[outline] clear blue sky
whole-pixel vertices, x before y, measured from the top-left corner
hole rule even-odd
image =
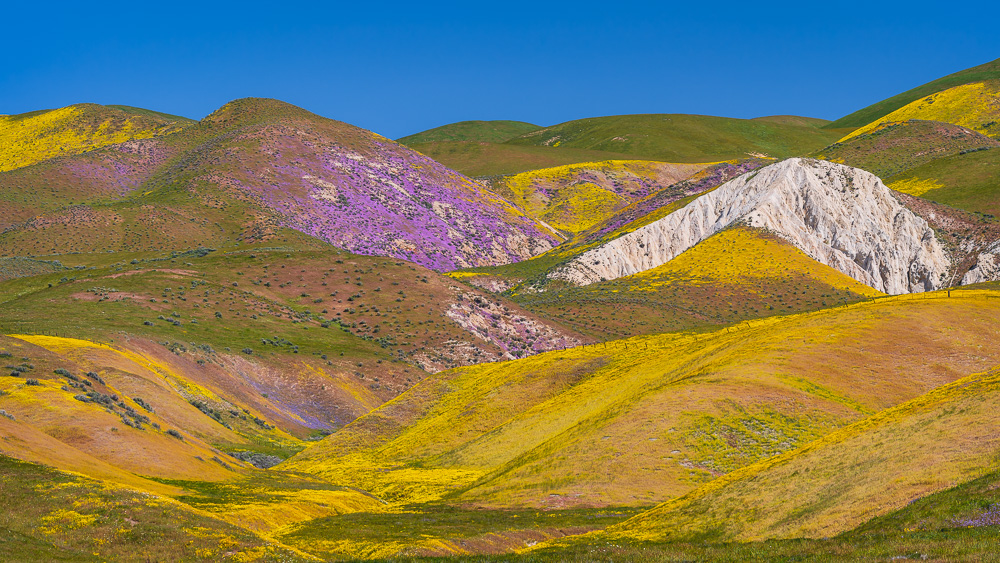
[[[1000,2],[691,2],[532,2],[466,0],[462,2],[241,2],[221,7],[213,2],[9,2],[3,7],[0,40],[0,115],[86,102],[132,105],[199,118],[232,99],[248,96],[274,97],[394,138],[450,122],[474,119],[515,119],[546,125],[583,117],[631,113],[694,113],[746,118],[774,114],[795,114],[833,119],[891,95],[949,73],[1000,57]]]

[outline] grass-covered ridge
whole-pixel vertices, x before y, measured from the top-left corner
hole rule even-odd
[[[987,150],[974,151],[941,158],[886,179],[887,185],[892,189],[915,196],[949,205],[970,212],[995,216],[1000,216],[1000,147],[992,147]]]
[[[709,162],[745,158],[762,154],[776,158],[784,158],[806,154],[832,143],[845,133],[821,128],[814,124],[804,124],[800,122],[734,119],[721,117],[678,114],[643,114],[588,118],[546,127],[510,140],[507,144],[595,150],[628,154],[636,158],[676,162]]]
[[[954,87],[981,81],[1000,79],[1000,58],[993,61],[954,73],[899,94],[852,113],[826,125],[827,129],[850,128],[857,128],[882,119],[889,114],[919,99]]]
[[[407,145],[443,141],[469,141],[499,143],[528,132],[540,129],[540,126],[520,121],[500,120],[492,121],[466,121],[449,124],[397,139],[401,143]]]

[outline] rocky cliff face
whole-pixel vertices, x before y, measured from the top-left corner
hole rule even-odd
[[[892,294],[926,291],[942,287],[951,263],[928,223],[898,203],[878,177],[866,171],[824,161],[793,158],[739,177],[660,220],[585,253],[552,273],[550,277],[581,285],[634,274],[660,265],[730,225],[740,223],[773,231],[813,258],[881,291]]]
[[[967,285],[977,283],[993,281],[1000,281],[1000,241],[997,241],[980,253],[975,264],[962,278],[961,285]]]

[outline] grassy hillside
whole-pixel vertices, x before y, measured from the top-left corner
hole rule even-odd
[[[504,143],[494,143],[467,141],[434,141],[436,142],[410,143],[409,147],[465,175],[475,177],[505,175],[571,164],[609,160],[627,160],[635,157],[627,154],[595,150],[512,145]]]
[[[78,104],[55,110],[46,110],[17,115],[0,116],[0,172],[16,169],[53,157],[77,154],[105,146],[135,139],[144,139],[174,133],[191,124],[191,120],[124,106],[102,106],[94,104]]]
[[[873,122],[882,120],[887,115],[919,99],[948,89],[957,86],[990,80],[1000,79],[1000,58],[981,65],[960,71],[917,87],[852,113],[826,125],[827,129],[848,128],[858,128]]]
[[[968,292],[960,298],[937,294],[889,298],[813,313],[770,319],[706,334],[670,334],[547,353],[515,362],[470,367],[442,372],[285,462],[281,468],[320,475],[337,482],[362,488],[396,504],[439,501],[460,505],[562,507],[646,504],[683,494],[716,477],[826,435],[829,431],[997,363],[1000,358],[992,345],[1000,312],[994,292]],[[880,342],[879,355],[868,353],[874,341]]]
[[[886,183],[890,188],[907,194],[942,203],[971,212],[1000,216],[1000,149],[991,146],[988,150],[982,150],[953,155],[930,162],[897,175],[886,178]]]
[[[992,137],[1000,137],[1000,79],[961,85],[918,99],[878,119],[855,130],[846,136],[841,141],[878,130],[886,124],[914,119],[940,121],[962,126]]]
[[[803,155],[828,145],[843,135],[816,126],[780,121],[734,119],[720,117],[676,114],[646,114],[589,118],[547,127],[507,141],[507,144],[597,150],[628,154],[638,158],[676,162],[708,162],[744,158],[761,154],[777,158]]]
[[[492,121],[466,121],[449,124],[397,139],[401,143],[405,145],[444,141],[466,141],[499,143],[528,132],[540,129],[540,126],[524,122],[504,120],[496,120]]]
[[[815,157],[867,170],[884,179],[903,173],[941,158],[987,148],[1000,147],[1000,142],[961,126],[935,121],[911,120],[902,122],[894,122],[834,144],[814,154]]]
[[[209,559],[221,561],[310,561],[308,556],[242,528],[222,521],[170,499],[131,490],[0,455],[0,484],[4,492],[5,509],[0,516],[0,561],[33,561],[188,560]]]
[[[492,189],[523,209],[530,215],[569,235],[574,235],[608,219],[624,207],[662,190],[704,169],[706,164],[674,164],[645,161],[603,161],[562,166],[497,178],[491,182]]]
[[[828,435],[801,448],[735,472],[610,530],[630,538],[714,541],[801,537],[830,537],[855,528],[876,517],[901,509],[921,497],[994,473],[998,431],[991,413],[1000,395],[1000,373],[990,372],[964,378]],[[926,502],[924,507],[910,508],[910,514],[871,524],[871,528],[886,527],[893,519],[898,523],[916,520],[915,514],[934,506]],[[979,504],[979,510],[965,510],[970,519],[982,518],[989,505]],[[794,478],[808,473],[807,479]]]

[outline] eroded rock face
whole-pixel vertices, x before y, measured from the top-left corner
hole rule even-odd
[[[945,284],[950,261],[927,223],[899,203],[878,177],[866,171],[824,161],[793,158],[739,177],[662,219],[585,253],[549,276],[580,285],[631,275],[663,264],[724,228],[737,223],[771,230],[789,241],[811,257],[883,292],[895,294],[933,290]]]
[[[997,241],[979,254],[976,264],[962,277],[961,285],[967,285],[977,283],[993,281],[1000,281],[1000,241]]]

